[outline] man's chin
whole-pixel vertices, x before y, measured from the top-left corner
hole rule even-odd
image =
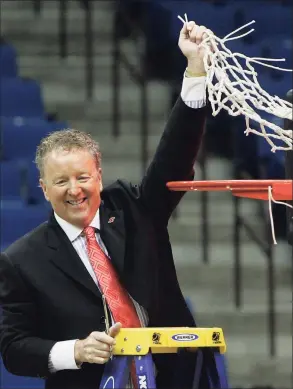
[[[66,219],[69,223],[77,226],[82,227],[86,226],[86,224],[89,218],[89,213],[87,210],[83,210],[77,209],[79,210],[75,210],[72,212],[68,213]]]

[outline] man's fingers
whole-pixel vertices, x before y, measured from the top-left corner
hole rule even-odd
[[[208,36],[206,32],[211,30],[207,30],[205,26],[199,26],[194,23],[194,25],[191,31],[189,36],[191,41],[195,43],[199,44]]]
[[[105,358],[97,356],[93,356],[88,359],[88,363],[95,364],[104,364],[108,362],[109,358]]]
[[[94,363],[100,364],[104,364],[108,362],[109,358],[106,358],[96,357],[94,361]]]
[[[187,39],[189,35],[189,32],[187,28],[187,24],[185,23],[184,22],[182,29],[181,28],[179,39],[183,39],[181,38]]]
[[[106,351],[110,351],[110,349],[111,345],[104,343],[99,342],[99,344],[98,348],[101,350]]]
[[[122,326],[120,322],[116,323],[109,329],[109,334],[107,334],[104,332],[92,332],[90,335],[90,337],[94,339],[94,340],[105,344],[109,346],[113,346],[115,343],[115,337],[119,332]]]
[[[115,323],[112,327],[110,327],[109,331],[109,335],[113,338],[118,335],[119,332],[122,326],[120,322]]]
[[[186,24],[185,22],[188,32],[190,32],[196,27],[197,27],[196,23],[193,21],[191,21]]]
[[[95,355],[96,359],[97,357],[107,359],[111,358],[110,357],[110,351],[96,350],[95,351]]]
[[[95,340],[106,344],[110,346],[114,345],[115,341],[112,336],[105,334],[107,333],[101,332],[92,332],[91,335]]]
[[[200,27],[201,26],[199,26],[195,24],[191,30],[189,34],[189,37],[191,41],[195,43],[196,41],[197,34]]]
[[[203,35],[205,34],[206,30],[207,30],[205,26],[201,26],[197,29],[196,34],[196,43],[199,44],[201,43],[203,39]]]
[[[214,36],[214,34],[212,30],[208,29],[207,28],[203,35],[204,40],[208,35],[210,35]]]
[[[184,23],[182,28],[180,32],[180,37],[185,37],[183,38],[188,39],[192,30],[193,30],[196,25],[194,21],[190,21],[192,22]]]

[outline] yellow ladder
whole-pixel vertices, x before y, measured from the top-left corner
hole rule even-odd
[[[157,327],[159,328],[138,328],[132,329],[122,328],[116,338],[116,344],[113,349],[113,355],[133,355],[131,356],[145,355],[149,352],[154,353],[176,353],[179,348],[191,348],[216,347],[218,348],[221,354],[226,353],[226,345],[222,328],[205,328],[177,327],[164,328]]]
[[[155,353],[175,353],[181,348],[187,348],[191,351],[199,348],[210,347],[217,348],[217,352],[222,354],[226,352],[226,345],[222,329],[220,328],[205,328],[175,327],[167,328],[159,327],[157,328],[122,328],[117,336],[115,337],[116,343],[112,350],[113,355],[105,367],[104,374],[100,385],[100,389],[115,389],[127,386],[131,363],[134,360],[139,389],[155,389],[156,387],[154,366],[151,355]],[[197,389],[197,383],[192,386]],[[220,388],[227,388],[225,384]]]

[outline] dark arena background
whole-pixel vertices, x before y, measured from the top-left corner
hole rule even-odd
[[[287,58],[279,66],[292,70],[292,0],[192,0],[106,1],[2,0],[1,5],[0,84],[1,148],[1,250],[45,220],[48,213],[48,206],[38,185],[38,174],[33,160],[36,147],[42,137],[54,130],[71,127],[90,132],[100,143],[103,155],[104,186],[120,177],[137,183],[146,169],[158,143],[166,118],[179,94],[186,63],[177,46],[178,34],[182,25],[177,16],[187,12],[189,19],[206,26],[221,37],[252,20],[256,21],[254,33],[244,38],[227,43],[227,47],[252,57]],[[277,245],[273,246],[268,201],[235,198],[226,192],[197,193],[188,191],[170,221],[169,228],[178,277],[185,297],[200,327],[223,327],[227,348],[224,361],[230,388],[292,388],[292,278],[293,212],[284,206],[272,204]],[[293,151],[272,153],[265,139],[254,135],[244,136],[245,122],[244,117],[232,117],[222,110],[216,117],[209,115],[203,145],[195,167],[196,179],[293,179]],[[292,73],[258,67],[259,81],[268,93],[292,100]],[[42,379],[13,376],[6,371],[0,360],[0,389],[44,388]],[[292,128],[292,122],[270,117],[278,125]]]

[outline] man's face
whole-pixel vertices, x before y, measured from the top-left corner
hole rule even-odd
[[[57,215],[68,222],[74,225],[82,228],[89,225],[96,213],[100,205],[100,192],[102,188],[101,173],[101,169],[96,167],[96,162],[92,155],[86,150],[73,150],[69,151],[61,150],[57,150],[50,153],[45,159],[43,177],[40,181],[46,200],[50,202]]]

